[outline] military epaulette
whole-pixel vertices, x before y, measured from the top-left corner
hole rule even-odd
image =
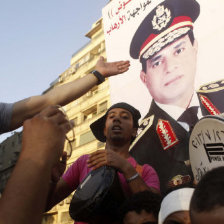
[[[200,86],[199,90],[196,92],[201,93],[206,93],[219,91],[224,89],[224,80],[218,80],[220,81],[211,82],[204,85]]]
[[[171,148],[179,142],[179,141],[169,121],[167,120],[159,119],[156,126],[156,131],[160,140],[162,146],[164,150]]]
[[[224,80],[220,80],[218,81],[212,82],[205,85],[202,85],[198,91],[197,92],[203,116],[210,115],[217,115],[224,112],[224,107],[223,100],[222,100],[224,96]]]
[[[137,136],[131,145],[129,150],[133,149],[132,148],[136,143],[145,133],[148,129],[152,126],[154,118],[154,115],[150,115],[152,116],[147,117],[142,120],[141,121],[139,125],[138,132],[137,131]]]

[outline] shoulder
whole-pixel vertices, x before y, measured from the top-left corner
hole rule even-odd
[[[141,139],[144,134],[151,128],[149,127],[152,127],[154,119],[154,115],[153,115],[146,117],[142,120],[141,121],[139,125],[138,132],[137,130],[137,135],[135,139],[130,147],[130,151],[132,149],[135,144],[140,140],[138,139]]]
[[[214,92],[219,91],[224,89],[224,79],[222,80],[214,81],[200,86],[198,91],[196,92]]]
[[[197,92],[197,93],[202,111],[202,114],[205,115],[210,115],[208,114],[216,115],[224,112],[224,105],[222,101],[224,94],[224,80],[220,80],[218,81],[212,82],[201,86]]]
[[[86,155],[83,155],[78,158],[71,166],[69,169],[72,168],[76,167],[76,166],[80,168],[84,166],[86,166],[86,161],[87,161],[89,157],[86,153]]]

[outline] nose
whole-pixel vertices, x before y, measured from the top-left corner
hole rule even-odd
[[[115,117],[114,115],[113,122],[113,123],[118,122],[116,123],[121,123],[120,117],[117,115]]]
[[[174,56],[169,56],[171,57],[167,57],[165,60],[165,64],[166,74],[169,74],[176,70],[178,67],[178,61],[176,57]]]

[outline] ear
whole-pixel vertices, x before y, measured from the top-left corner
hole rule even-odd
[[[142,70],[140,73],[140,78],[143,83],[146,84],[146,73]]]

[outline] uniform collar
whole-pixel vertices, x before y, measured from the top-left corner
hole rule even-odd
[[[184,108],[178,107],[180,106],[170,105],[162,104],[155,101],[155,102],[157,105],[158,106],[168,114],[175,120],[177,120],[180,116],[186,109]],[[192,97],[191,101],[189,105],[189,107],[193,106],[197,106],[200,107],[199,101],[197,95],[195,91]],[[185,130],[189,131],[189,125],[186,123],[182,122],[178,122]],[[199,119],[202,117],[202,113],[200,109],[199,110],[197,115]]]

